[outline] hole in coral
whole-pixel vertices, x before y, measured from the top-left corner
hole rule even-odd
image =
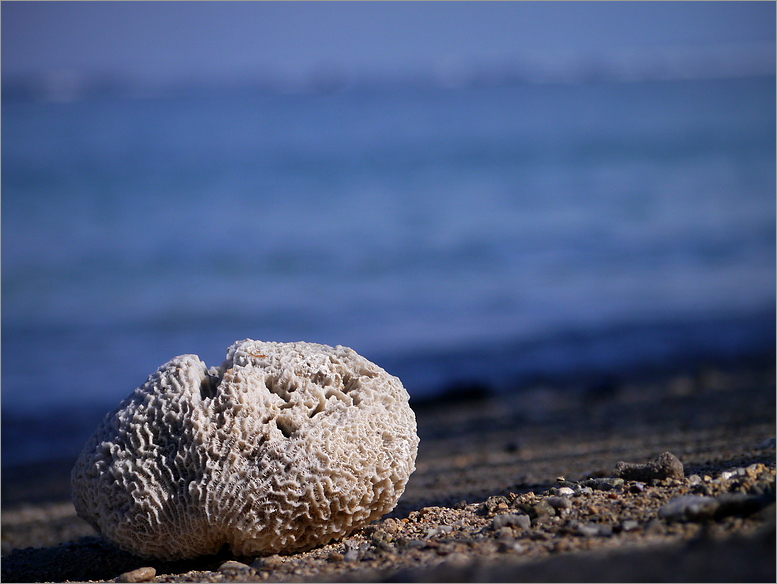
[[[326,406],[325,402],[319,401],[315,408],[309,413],[309,417],[312,418],[316,415],[324,411]]]
[[[354,377],[350,375],[343,375],[343,390],[347,395],[361,387],[361,382],[359,377]]]
[[[221,375],[212,371],[208,371],[201,383],[200,388],[200,393],[201,399],[214,398],[217,394],[219,384],[221,380]]]
[[[283,435],[287,438],[291,437],[297,429],[295,425],[292,421],[287,418],[277,418],[276,421],[276,425]]]
[[[329,387],[325,393],[325,397],[327,400],[333,397],[337,399],[345,402],[349,404],[353,401],[349,399],[347,395],[338,389],[333,387]]]

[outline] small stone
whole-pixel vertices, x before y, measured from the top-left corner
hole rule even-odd
[[[624,478],[593,478],[579,483],[585,487],[589,487],[595,490],[608,491],[614,489],[622,489],[624,482]]]
[[[425,535],[425,539],[429,539],[439,534],[440,533],[438,529],[436,528],[429,528],[426,533]]]
[[[359,554],[358,550],[354,549],[349,549],[344,555],[343,560],[347,562],[354,562],[358,560],[359,558]]]
[[[373,533],[370,539],[371,542],[377,549],[385,551],[391,550],[392,548],[391,542],[393,541],[393,537],[387,533],[383,531],[378,531]]]
[[[496,530],[496,538],[501,540],[512,539],[513,535],[512,529],[508,526],[504,526]]]
[[[414,539],[408,541],[405,545],[406,548],[413,549],[422,549],[427,547],[427,543],[422,540]]]
[[[338,552],[333,552],[327,557],[328,561],[336,563],[342,562],[344,559],[344,555]]]
[[[492,514],[498,509],[500,504],[504,504],[506,509],[509,502],[507,498],[503,496],[489,496],[486,500],[482,505],[481,510],[486,513]]]
[[[685,495],[672,500],[659,509],[658,516],[668,521],[702,521],[713,517],[719,506],[718,501],[714,498],[696,495]]]
[[[555,509],[547,502],[548,501],[544,499],[532,506],[535,512],[537,517],[550,516],[555,516]]]
[[[621,530],[626,532],[635,530],[639,527],[639,523],[635,520],[625,520],[621,525]]]
[[[570,496],[574,495],[575,491],[572,488],[568,487],[561,487],[557,489],[560,496]]]
[[[750,490],[751,494],[760,495],[765,495],[770,494],[774,497],[775,488],[775,484],[764,479],[761,479],[756,483],[752,486]]]
[[[684,469],[681,461],[675,456],[668,452],[663,452],[655,461],[644,464],[637,464],[620,461],[615,465],[615,474],[619,477],[625,480],[640,481],[647,482],[655,479],[660,480],[670,478],[682,479],[684,476]]]
[[[775,498],[756,495],[749,495],[742,493],[723,494],[717,498],[718,507],[715,511],[716,518],[724,517],[734,515],[746,516],[752,514],[773,503]]]
[[[119,583],[132,583],[147,582],[153,580],[156,575],[156,570],[152,567],[143,567],[123,573],[114,580]]]
[[[598,535],[599,531],[598,526],[591,524],[582,524],[577,526],[576,530],[577,534],[586,537],[592,537]]]
[[[237,573],[249,571],[252,568],[246,564],[236,561],[232,560],[228,560],[222,564],[218,569],[219,572],[226,573]]]
[[[689,483],[691,486],[701,483],[702,479],[699,475],[693,474],[688,477]]]
[[[453,508],[457,510],[462,510],[466,508],[467,507],[467,503],[465,500],[461,500],[454,504]]]
[[[631,493],[640,493],[644,492],[646,487],[645,483],[637,481],[630,485],[628,491]]]
[[[506,514],[496,515],[492,521],[492,529],[497,531],[505,527],[517,527],[524,530],[530,529],[531,525],[531,520],[528,515]]]
[[[557,511],[565,509],[568,509],[572,507],[572,501],[568,498],[561,496],[557,496],[553,497],[548,497],[545,499],[547,503],[551,505]]]
[[[277,554],[275,554],[265,557],[259,558],[252,563],[252,567],[257,569],[260,568],[265,568],[272,569],[282,565],[283,561],[281,557]]]
[[[720,473],[720,478],[724,480],[728,480],[736,476],[736,472],[734,471],[724,471]]]

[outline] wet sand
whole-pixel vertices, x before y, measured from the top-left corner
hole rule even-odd
[[[233,558],[227,553],[182,563],[149,562],[122,552],[102,540],[77,516],[68,500],[70,460],[3,470],[2,580],[8,582],[41,581],[107,581],[136,568],[153,567],[158,581],[775,581],[775,389],[773,364],[732,368],[707,367],[688,374],[667,374],[626,382],[580,382],[578,386],[535,385],[511,396],[488,396],[474,390],[452,399],[415,404],[421,441],[416,471],[396,509],[389,516],[337,542],[304,553],[263,558]],[[618,477],[617,462],[648,463],[667,451],[684,463],[681,476]],[[149,581],[150,571],[135,576]]]

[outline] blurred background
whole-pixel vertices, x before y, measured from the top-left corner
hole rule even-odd
[[[623,378],[645,370],[671,370],[775,356],[775,3],[766,2],[575,3],[2,2],[2,465],[75,456],[100,419],[159,366],[178,354],[195,353],[210,366],[220,364],[230,343],[245,338],[347,345],[400,378],[416,401],[464,388],[500,394],[541,380]]]

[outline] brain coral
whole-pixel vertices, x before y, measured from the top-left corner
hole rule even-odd
[[[347,348],[305,343],[270,343],[247,339],[232,344],[221,367],[208,370],[196,355],[181,355],[162,366],[105,418],[84,448],[72,472],[73,499],[78,515],[124,550],[149,558],[180,559],[218,552],[227,543],[234,554],[246,556],[306,550],[344,536],[393,509],[414,469],[418,443],[415,418],[400,380]]]

